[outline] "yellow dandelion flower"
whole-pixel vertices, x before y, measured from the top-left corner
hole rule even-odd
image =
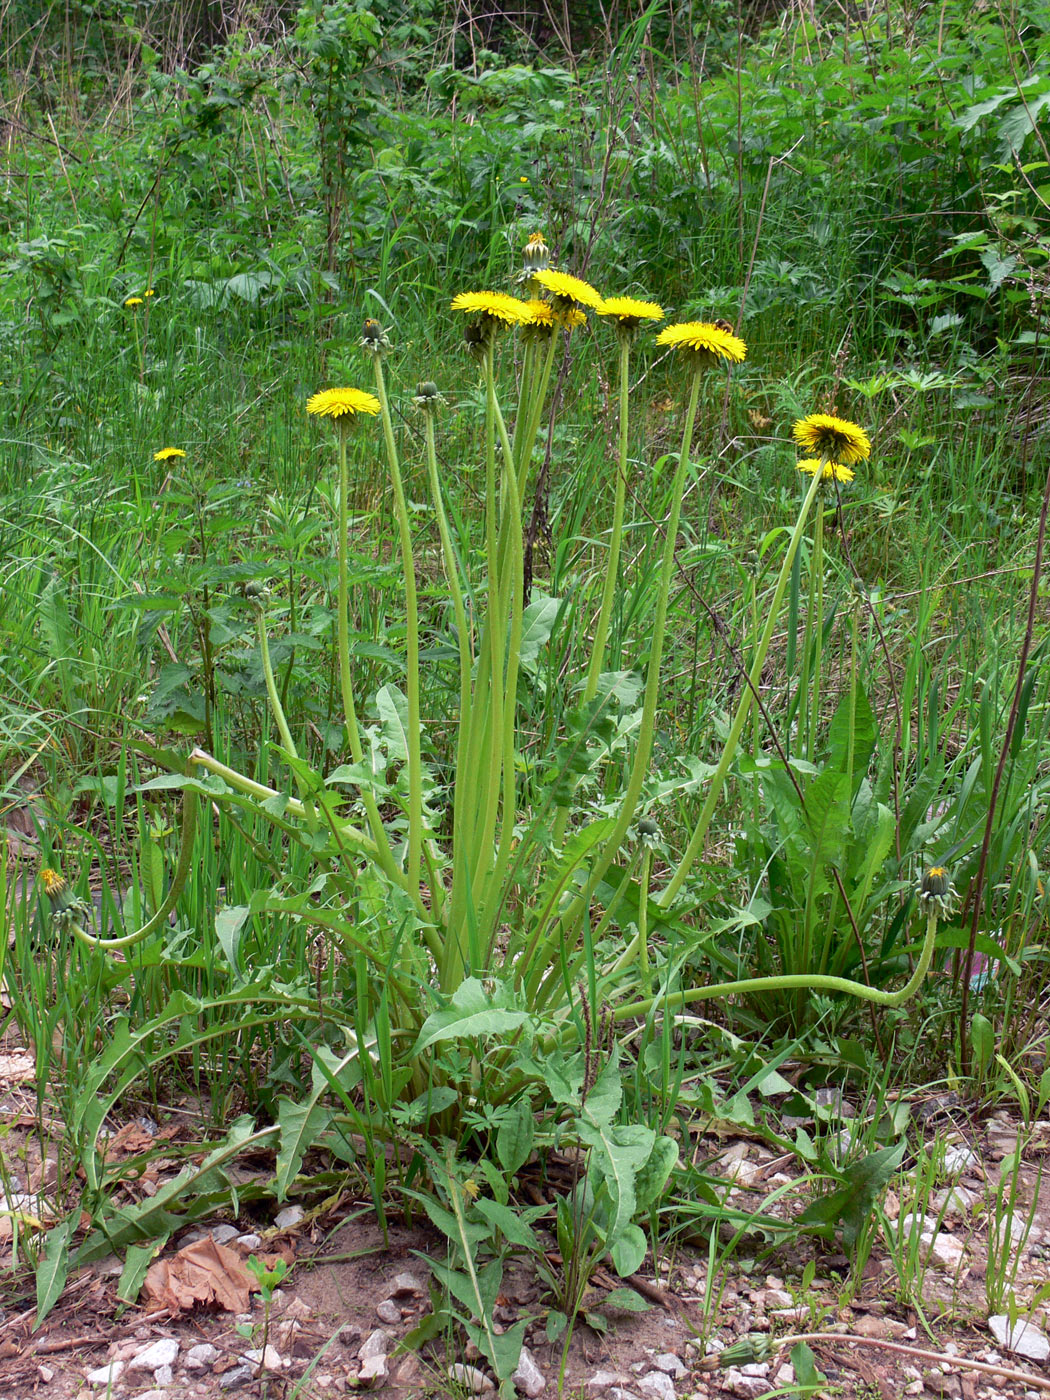
[[[826,414],[815,413],[797,421],[792,429],[795,443],[804,450],[822,458],[851,465],[870,457],[871,445],[868,435],[855,423]]]
[[[654,302],[643,301],[628,297],[605,298],[596,310],[599,315],[616,318],[619,322],[637,326],[643,319],[662,320],[665,314],[664,309]]]
[[[136,296],[131,296],[126,298],[123,304],[125,308],[133,308],[143,304],[143,298]]]
[[[720,359],[731,362],[741,363],[746,357],[746,343],[732,332],[712,323],[704,322],[675,323],[660,332],[657,338],[657,344],[686,350],[706,356],[713,364]]]
[[[578,277],[549,268],[539,270],[534,274],[535,280],[558,300],[572,303],[582,307],[597,308],[602,302],[601,294],[589,284]]]
[[[376,416],[380,411],[380,401],[372,394],[353,388],[344,387],[322,391],[315,394],[307,401],[306,408],[309,413],[335,419],[339,419],[347,416],[352,417],[361,413]]]
[[[477,315],[494,322],[498,321],[505,324],[521,324],[524,320],[523,301],[506,293],[483,291],[460,293],[451,301],[451,309]]]
[[[187,455],[184,450],[174,447],[166,447],[159,450],[153,454],[153,461],[161,462],[177,458],[183,458]]]
[[[152,298],[155,294],[154,289],[150,288],[145,291],[144,296],[146,298]]]
[[[564,310],[559,308],[555,304],[536,298],[523,302],[526,314],[523,324],[526,329],[552,330],[555,325],[560,325],[570,330],[586,324],[586,314],[575,306]]]
[[[823,481],[833,480],[843,483],[853,481],[855,473],[848,467],[838,462],[825,462],[821,459],[811,458],[797,462],[797,471],[813,476],[820,470]]]

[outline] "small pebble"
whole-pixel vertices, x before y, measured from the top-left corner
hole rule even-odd
[[[375,1308],[376,1315],[381,1322],[388,1324],[395,1324],[401,1322],[401,1311],[397,1304],[391,1299],[387,1299],[378,1303]]]

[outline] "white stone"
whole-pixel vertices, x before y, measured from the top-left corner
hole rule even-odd
[[[242,1355],[241,1360],[258,1368],[260,1364],[267,1371],[279,1370],[283,1362],[277,1350],[268,1344],[264,1349],[252,1349],[247,1351]]]
[[[376,1315],[380,1321],[386,1324],[395,1324],[401,1322],[401,1311],[397,1304],[391,1299],[386,1299],[379,1302],[375,1308]]]
[[[137,1394],[134,1400],[167,1400],[166,1390],[155,1388]]]
[[[491,1378],[477,1367],[469,1366],[462,1363],[454,1363],[449,1369],[449,1376],[453,1383],[462,1387],[472,1394],[479,1395],[495,1390],[495,1385]]]
[[[138,1351],[128,1362],[128,1369],[153,1371],[160,1367],[173,1365],[179,1353],[179,1342],[173,1338],[163,1338]]]
[[[109,1386],[115,1384],[123,1374],[125,1369],[125,1362],[115,1361],[88,1372],[86,1378],[88,1384],[96,1386]]]
[[[546,1385],[546,1379],[538,1367],[528,1347],[522,1346],[517,1367],[511,1377],[513,1383],[517,1389],[533,1400],[542,1393]]]
[[[768,1379],[744,1375],[740,1369],[733,1367],[729,1367],[722,1377],[722,1384],[723,1390],[744,1400],[754,1400],[768,1393],[769,1387]]]
[[[153,1378],[158,1387],[166,1387],[172,1384],[174,1380],[174,1372],[173,1367],[169,1365],[156,1368],[153,1374]],[[136,1400],[141,1400],[141,1397],[136,1397]]]
[[[654,1400],[675,1400],[675,1388],[670,1376],[661,1371],[653,1371],[639,1378],[638,1389]]]
[[[944,1156],[943,1170],[946,1175],[960,1175],[969,1168],[979,1165],[979,1157],[967,1146],[954,1146],[947,1149]]]
[[[262,1238],[256,1233],[246,1233],[237,1236],[235,1242],[243,1249],[247,1251],[258,1250],[262,1244]]]
[[[619,1374],[609,1371],[600,1370],[584,1382],[585,1389],[592,1392],[598,1392],[620,1384],[622,1378]]]
[[[978,1199],[977,1193],[957,1184],[949,1189],[933,1193],[930,1198],[931,1205],[940,1213],[950,1216],[970,1217]]]
[[[793,1366],[790,1362],[786,1362],[779,1367],[773,1378],[774,1384],[779,1388],[787,1388],[795,1385],[795,1375]]]
[[[196,1371],[209,1369],[219,1357],[219,1350],[210,1343],[197,1344],[187,1352],[182,1363],[186,1369]]]
[[[221,1244],[227,1244],[238,1237],[240,1232],[236,1226],[228,1223],[222,1223],[210,1228],[208,1233],[214,1242]]]
[[[367,1360],[380,1356],[387,1356],[394,1342],[393,1336],[383,1329],[376,1329],[364,1340],[359,1349],[358,1355],[361,1360]]]
[[[925,1388],[922,1379],[910,1382],[904,1388],[903,1394],[907,1396],[917,1396],[922,1395]]]
[[[1044,1362],[1050,1359],[1050,1342],[1042,1331],[1024,1319],[1018,1319],[1011,1328],[1009,1317],[1003,1315],[995,1315],[988,1318],[988,1326],[999,1345],[1015,1354],[1039,1362]]]
[[[998,1238],[1001,1247],[1018,1245],[1027,1232],[1026,1245],[1033,1245],[1038,1241],[1039,1233],[1033,1228],[1028,1233],[1028,1223],[1024,1217],[1008,1213],[999,1220],[997,1228]]]
[[[935,1238],[928,1233],[922,1233],[921,1244],[927,1257],[946,1271],[953,1272],[959,1268],[965,1257],[964,1246],[950,1234],[938,1233]]]
[[[305,1210],[303,1206],[296,1204],[284,1208],[278,1212],[274,1219],[274,1224],[278,1230],[288,1230],[301,1223],[305,1215]]]
[[[769,1364],[765,1362],[754,1362],[741,1365],[739,1369],[744,1376],[765,1378],[768,1377],[770,1369]]]
[[[670,1375],[676,1379],[683,1379],[688,1373],[687,1368],[677,1355],[668,1352],[656,1355],[652,1361],[655,1368]]]

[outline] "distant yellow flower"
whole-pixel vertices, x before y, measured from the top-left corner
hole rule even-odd
[[[316,393],[307,401],[306,408],[309,413],[338,419],[348,416],[352,417],[360,413],[376,415],[380,412],[380,401],[372,394],[353,388],[337,388]]]
[[[605,298],[596,309],[599,315],[613,317],[621,321],[636,323],[645,319],[662,320],[666,312],[657,303],[638,300],[628,297]]]
[[[746,345],[739,337],[717,325],[705,322],[675,323],[661,331],[657,338],[657,344],[691,351],[708,359],[710,363],[716,363],[719,359],[731,362],[742,362],[746,356]]]
[[[821,459],[811,458],[797,462],[797,471],[813,476],[820,470],[823,480],[834,480],[843,483],[853,481],[855,473],[848,467],[838,462],[825,462]]]
[[[153,460],[161,462],[176,458],[184,458],[187,454],[184,450],[173,447],[165,447],[154,453]]]
[[[131,296],[126,298],[123,304],[125,308],[133,308],[143,304],[143,298],[136,296]]]
[[[144,293],[145,298],[150,298],[155,295],[154,290],[155,289],[149,288]]]
[[[537,270],[534,275],[537,282],[552,294],[556,301],[562,301],[584,307],[597,308],[602,304],[601,294],[589,284],[578,277],[549,268]]]
[[[506,293],[484,291],[460,293],[451,301],[451,309],[480,316],[490,321],[496,321],[506,324],[521,324],[525,318],[522,301]]]
[[[871,444],[868,435],[856,424],[827,414],[817,413],[798,420],[793,427],[793,439],[803,450],[830,461],[852,464],[866,459],[870,456]]]

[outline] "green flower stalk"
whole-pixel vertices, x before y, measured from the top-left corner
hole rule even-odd
[[[349,477],[347,457],[347,438],[359,414],[377,415],[380,411],[380,402],[372,395],[354,388],[339,388],[319,392],[308,399],[307,412],[332,419],[337,431],[339,492],[337,526],[338,581],[337,586],[337,645],[340,688],[348,740],[353,760],[358,764],[363,762],[364,754],[356,712],[350,666],[349,631],[348,535],[349,529]],[[404,881],[393,857],[386,831],[373,794],[362,787],[361,797],[382,868],[398,883],[403,885]]]
[[[823,415],[812,415],[797,422],[793,431],[799,446],[814,448],[822,453],[821,470],[815,472],[792,531],[769,607],[766,624],[753,659],[747,684],[743,687],[736,713],[694,831],[671,879],[661,894],[659,902],[664,909],[672,903],[701,851],[742,733],[759,687],[766,656],[778,621],[780,609],[807,518],[821,488],[824,466],[836,457],[841,461],[862,461],[870,452],[870,440],[857,425]]]
[[[382,365],[382,356],[389,342],[381,335],[372,345],[367,338],[362,342],[372,355],[386,451],[394,495],[406,600],[407,653],[406,658],[406,684],[408,716],[407,755],[408,777],[408,886],[416,898],[420,887],[423,817],[422,773],[419,677],[419,629],[416,580],[410,522],[392,424]]]

